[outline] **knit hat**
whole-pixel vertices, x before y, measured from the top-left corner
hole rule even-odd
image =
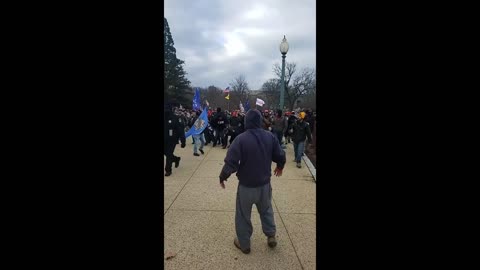
[[[300,112],[300,114],[299,115],[301,119],[304,119],[306,114],[305,112]]]

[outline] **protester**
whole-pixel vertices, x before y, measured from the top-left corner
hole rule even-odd
[[[293,132],[293,131],[292,127],[295,122],[297,117],[296,116],[294,111],[292,111],[289,115],[287,122],[288,122],[287,133],[287,142],[290,143],[292,138]],[[289,132],[290,131],[292,132]]]
[[[276,230],[272,205],[272,189],[270,184],[272,160],[277,166],[274,171],[274,175],[281,176],[286,160],[285,153],[280,147],[277,138],[272,133],[262,129],[262,114],[257,110],[253,109],[248,111],[245,118],[245,132],[237,136],[231,145],[224,160],[225,164],[223,167],[219,177],[221,187],[225,189],[225,182],[235,171],[239,181],[236,202],[235,224],[236,236],[234,240],[234,245],[246,254],[250,253],[250,241],[253,231],[251,220],[251,211],[254,203],[259,211],[263,232],[267,237],[267,243],[271,248],[275,247],[277,243],[275,238]]]
[[[299,118],[292,126],[292,138],[294,146],[295,162],[297,163],[297,167],[301,169],[301,158],[303,154],[305,147],[305,141],[308,137],[308,143],[312,142],[311,134],[309,124],[304,121],[305,116],[305,112],[299,112]]]
[[[164,154],[166,157],[165,176],[168,176],[172,174],[172,163],[175,162],[175,168],[179,168],[180,158],[174,155],[174,150],[179,140],[181,141],[181,148],[184,148],[186,145],[184,127],[181,119],[179,118],[166,106],[164,109],[165,113],[164,114]]]
[[[285,144],[288,144],[290,141],[289,133],[288,133],[290,117],[290,112],[288,111],[287,110],[284,114],[284,116],[287,120],[287,127],[285,133],[283,135],[285,138]]]
[[[229,135],[230,136],[230,140],[229,141],[230,145],[231,145],[236,136],[242,132],[243,132],[243,124],[239,116],[237,111],[233,111],[231,117],[229,121],[229,126],[226,133],[224,139],[226,143]]]
[[[221,148],[225,149],[226,147],[226,142],[224,142],[224,138],[223,137],[224,133],[224,129],[226,128],[227,123],[227,119],[224,113],[222,112],[220,107],[217,107],[217,112],[214,116],[212,120],[213,125],[214,123],[215,134],[215,138],[212,147],[214,147],[217,145],[217,141],[221,142],[223,147]]]
[[[206,128],[199,134],[193,134],[192,136],[194,139],[195,145],[194,143],[193,151],[194,151],[193,155],[196,156],[200,156],[197,151],[197,148],[203,156],[204,153],[203,148],[205,144],[205,140],[204,133]],[[199,124],[197,123],[196,123],[198,119],[201,114],[201,111],[197,111],[192,121],[193,122],[192,127],[196,124]]]
[[[262,126],[264,130],[270,131],[271,129],[271,121],[268,119],[270,119],[269,115],[268,110],[265,110],[263,115]]]
[[[282,110],[278,109],[277,112],[276,116],[273,120],[272,125],[272,132],[276,135],[278,140],[281,147],[284,148],[282,144],[283,135],[286,133],[288,126],[288,121],[282,114]]]

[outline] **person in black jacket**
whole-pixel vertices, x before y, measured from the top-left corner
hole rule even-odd
[[[213,125],[215,130],[215,138],[212,147],[216,146],[218,141],[220,141],[224,149],[225,147],[226,149],[226,143],[223,138],[225,129],[227,124],[227,118],[223,112],[222,112],[220,107],[217,107],[217,112],[214,116],[212,120]]]
[[[181,119],[179,118],[168,108],[165,108],[164,119],[164,154],[166,157],[165,176],[168,176],[172,174],[172,163],[175,162],[175,168],[178,168],[180,160],[180,157],[174,156],[174,150],[179,140],[181,141],[181,148],[184,148],[186,145],[184,126]]]
[[[243,124],[239,116],[237,111],[232,112],[232,115],[229,121],[229,126],[223,140],[227,141],[228,137],[229,136],[230,136],[230,140],[229,141],[230,145],[231,145],[236,136],[242,132],[243,132]]]
[[[295,160],[294,160],[297,164],[297,168],[301,168],[301,158],[303,154],[305,147],[305,141],[308,137],[308,143],[312,143],[311,133],[309,125],[306,121],[304,121],[305,116],[305,112],[300,112],[299,118],[292,126],[293,131],[292,138],[294,146]]]
[[[277,137],[282,148],[285,148],[282,144],[283,135],[286,133],[288,126],[288,122],[287,118],[282,115],[282,110],[277,110],[276,117],[273,119],[272,124],[272,133],[274,133]]]
[[[290,144],[293,133],[293,128],[292,130],[293,125],[296,121],[296,118],[295,113],[293,110],[288,116],[288,121],[287,119],[288,125],[286,135],[287,133],[286,138],[288,144],[289,142]]]
[[[265,131],[262,127],[262,115],[257,109],[250,109],[245,116],[245,127],[246,131],[236,137],[230,147],[224,160],[225,163],[219,177],[221,187],[225,189],[225,182],[235,171],[239,181],[236,203],[235,226],[237,236],[234,240],[234,245],[247,255],[250,251],[250,240],[253,230],[251,219],[251,211],[254,203],[259,211],[263,231],[267,238],[267,242],[270,247],[275,247],[277,243],[275,238],[276,228],[271,201],[272,199],[272,189],[270,184],[272,160],[277,164],[273,174],[280,177],[286,161],[285,153],[281,148],[275,135],[268,131]]]

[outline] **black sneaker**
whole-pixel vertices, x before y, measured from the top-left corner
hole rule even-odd
[[[173,173],[171,171],[166,171],[165,176],[169,176]]]
[[[226,149],[227,146],[225,145],[221,147],[223,148],[221,149]]]
[[[212,147],[215,147],[216,145],[216,143],[213,143]]]
[[[192,154],[195,156],[201,156],[197,153]]]
[[[204,153],[205,152],[201,149],[198,150],[200,151],[203,156]]]
[[[175,168],[178,168],[179,167],[179,163],[181,158],[179,157],[178,157],[175,162]]]

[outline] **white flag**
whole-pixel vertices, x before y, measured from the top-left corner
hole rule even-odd
[[[266,103],[261,99],[257,98],[256,101],[256,105],[258,105],[262,106]]]
[[[240,110],[243,114],[244,111],[244,108],[240,100],[240,106],[239,104]]]
[[[209,103],[207,99],[206,101],[206,105],[209,106]]]

